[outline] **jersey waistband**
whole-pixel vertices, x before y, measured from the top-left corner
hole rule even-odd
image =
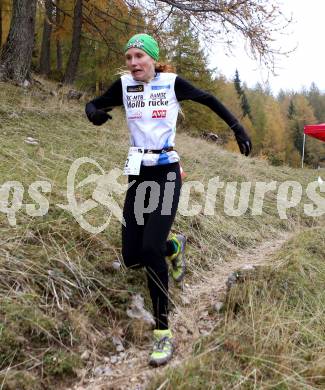
[[[161,149],[144,149],[144,153],[152,153],[157,154],[166,153],[174,150],[173,146]]]

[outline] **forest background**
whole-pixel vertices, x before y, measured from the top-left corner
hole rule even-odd
[[[52,80],[65,84],[72,84],[91,95],[99,95],[116,79],[124,64],[124,45],[130,36],[138,32],[148,32],[158,38],[161,48],[161,61],[173,64],[177,73],[199,87],[212,93],[232,111],[248,130],[253,142],[253,155],[266,159],[274,165],[288,165],[299,168],[301,161],[304,125],[325,122],[325,96],[315,83],[300,91],[281,91],[275,97],[269,88],[258,84],[250,89],[241,81],[240,68],[240,59],[233,59],[238,62],[237,71],[232,80],[226,79],[218,70],[218,63],[213,70],[208,65],[208,47],[214,43],[209,38],[209,28],[202,32],[202,21],[195,14],[195,9],[185,9],[182,1],[160,1],[162,6],[171,7],[155,9],[149,2],[118,0],[33,0],[27,2],[23,0],[0,0],[0,40],[1,44],[0,75],[1,80],[12,79],[23,84],[27,80],[32,81],[32,74],[40,74]],[[237,150],[237,146],[226,124],[209,109],[191,102],[183,102],[182,107],[184,114],[179,117],[179,128],[198,137],[210,132],[218,135],[218,143],[222,144],[229,150]],[[248,23],[244,26],[233,23],[232,27],[250,40],[252,51],[261,56],[262,60],[266,60],[271,51],[268,45],[268,36],[257,31],[256,27],[250,32]],[[305,163],[314,169],[325,163],[325,145],[318,140],[308,139],[305,152]],[[10,55],[14,55],[11,44],[14,34],[20,36],[23,47],[15,57],[15,67],[21,58],[22,63],[18,76],[10,67]],[[218,10],[222,27],[236,11],[237,19],[245,21],[246,15],[242,17],[241,8],[236,8],[236,4],[244,3],[233,1],[233,9]],[[28,33],[22,23],[16,28],[20,15],[31,20]],[[23,52],[29,48],[31,52],[30,64],[23,64],[27,57]],[[258,16],[261,10],[253,7],[248,11]],[[272,11],[264,9],[265,15],[272,16]],[[205,20],[206,25],[217,20]],[[15,50],[19,50],[19,45],[15,44]]]

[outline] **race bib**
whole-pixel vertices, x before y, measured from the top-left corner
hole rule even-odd
[[[127,159],[125,163],[123,175],[139,175],[142,159],[144,152],[144,148],[134,147],[130,147]]]

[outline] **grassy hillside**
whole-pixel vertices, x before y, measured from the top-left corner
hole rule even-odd
[[[84,102],[75,103],[67,100],[61,91],[54,97],[48,92],[56,86],[46,85],[28,90],[0,83],[0,134],[1,138],[0,161],[0,185],[10,181],[18,181],[23,187],[22,207],[10,217],[2,211],[0,217],[0,379],[4,389],[55,389],[73,382],[80,373],[90,374],[93,366],[100,358],[116,351],[110,337],[117,333],[121,335],[125,346],[145,342],[135,338],[126,310],[134,293],[139,292],[144,296],[146,306],[150,308],[150,300],[146,288],[146,279],[143,271],[115,271],[111,264],[121,257],[120,224],[113,216],[105,232],[94,235],[81,228],[71,213],[56,205],[67,204],[67,174],[73,162],[80,157],[91,157],[107,172],[114,168],[122,168],[127,154],[128,138],[123,112],[119,109],[113,111],[113,120],[101,127],[95,127],[87,121],[84,112]],[[288,219],[281,220],[278,215],[276,192],[267,194],[262,215],[253,216],[250,207],[242,217],[229,217],[224,210],[224,192],[218,192],[214,216],[206,216],[203,212],[191,217],[178,214],[173,228],[175,232],[183,231],[188,237],[189,282],[197,280],[214,266],[230,259],[235,252],[276,236],[283,231],[299,230],[323,224],[322,218],[307,217],[302,211],[305,194],[299,206],[288,210]],[[198,180],[206,187],[209,179],[218,176],[224,182],[271,181],[299,180],[304,190],[309,182],[318,178],[315,171],[271,167],[264,161],[243,157],[182,133],[177,135],[177,148],[182,158],[182,164],[187,175],[185,181]],[[48,213],[41,217],[28,215],[25,205],[35,203],[28,192],[29,186],[36,181],[48,181],[52,188],[45,196],[49,203]],[[107,209],[99,205],[85,216],[93,225],[100,225],[107,220]],[[80,203],[90,198],[95,187],[94,183],[78,189],[76,196]],[[90,164],[85,164],[77,175],[77,182],[100,171]],[[191,192],[191,203],[204,204],[206,196]],[[92,351],[92,359],[86,363],[80,356],[86,350]],[[37,140],[37,144],[26,143],[27,136]],[[123,194],[116,198],[122,206]],[[125,177],[121,177],[118,182],[126,183]],[[177,305],[177,292],[172,289]],[[4,189],[0,195],[6,198]]]
[[[210,335],[199,340],[193,347],[192,355],[184,365],[177,369],[169,369],[165,376],[156,380],[147,390],[157,389],[164,382],[163,389],[205,390],[230,389],[325,389],[324,334],[324,313],[325,251],[325,228],[315,228],[299,234],[274,255],[272,260],[273,266],[259,268],[245,277],[228,292],[223,315],[216,320],[216,327]]]

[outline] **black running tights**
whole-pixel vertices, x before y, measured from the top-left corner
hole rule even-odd
[[[157,329],[168,329],[168,268],[166,263],[165,256],[170,256],[174,251],[173,243],[167,239],[176,214],[182,185],[179,162],[155,166],[141,166],[140,176],[129,175],[129,183],[136,182],[128,189],[125,200],[123,212],[124,222],[122,226],[122,254],[125,265],[133,268],[146,267],[148,286],[152,302],[153,310]]]

